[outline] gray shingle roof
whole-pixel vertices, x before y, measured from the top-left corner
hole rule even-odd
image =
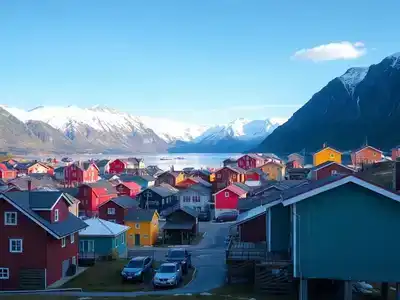
[[[120,196],[109,200],[124,208],[128,209],[134,207],[138,207],[139,204],[138,201],[128,196]]]
[[[95,162],[95,163],[97,166],[98,167],[104,167],[111,161],[108,159],[104,159],[100,160]]]
[[[193,217],[197,218],[199,214],[199,212],[194,209],[185,206],[181,207],[178,206],[170,210],[166,213],[163,215],[166,217],[171,214],[180,210],[184,212]]]
[[[178,194],[178,190],[172,187],[170,188],[166,186],[168,185],[164,185],[162,186],[153,186],[148,189],[152,190],[155,193],[159,195],[164,198],[165,197],[171,196],[176,194],[177,192]]]
[[[130,209],[124,219],[124,221],[128,221],[145,222],[149,222],[153,219],[154,213],[157,211],[153,209],[147,210],[149,209]]]
[[[63,193],[59,191],[51,192],[36,191],[32,191],[29,196],[29,192],[18,192],[16,193],[21,193],[28,194],[30,207],[32,209],[50,209],[57,201]]]
[[[99,180],[99,181],[92,183],[84,184],[94,188],[105,188],[108,192],[109,194],[113,194],[117,193],[117,191],[116,189],[109,181],[105,180]]]
[[[43,226],[49,232],[58,238],[61,238],[87,227],[86,223],[71,213],[69,213],[66,219],[62,221],[54,223],[51,223],[43,218],[32,209],[31,202],[37,207],[48,207],[52,203],[54,204],[59,197],[63,193],[57,192],[31,192],[31,196],[29,192],[8,192],[3,194],[10,202],[21,210],[27,215]],[[39,204],[39,201],[42,201],[46,204]],[[49,195],[41,195],[47,193]]]
[[[147,175],[140,175],[139,177],[145,180],[145,181],[152,182],[150,181],[154,181],[156,180],[153,176]]]
[[[77,196],[79,192],[79,188],[59,188],[59,190],[74,197],[78,197]]]
[[[211,188],[203,186],[202,184],[194,184],[179,192],[181,194],[185,193],[187,191],[191,191],[189,190],[195,191],[201,194],[206,195],[211,195]]]

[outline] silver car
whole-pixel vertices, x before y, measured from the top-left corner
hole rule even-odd
[[[182,279],[182,268],[180,263],[176,262],[171,262],[167,263],[163,263],[160,267],[156,272],[153,279],[153,283],[154,287],[177,287]]]

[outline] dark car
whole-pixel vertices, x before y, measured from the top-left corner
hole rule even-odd
[[[153,262],[152,258],[148,257],[135,257],[131,259],[127,265],[125,265],[121,273],[121,274],[123,281],[143,281],[146,273],[151,271],[153,266]]]
[[[211,212],[209,211],[201,211],[198,216],[198,220],[200,221],[207,222],[211,220]]]
[[[236,221],[238,216],[238,213],[236,211],[233,211],[229,212],[225,212],[220,214],[215,220],[217,222],[225,222]]]
[[[166,255],[166,261],[169,262],[178,262],[181,264],[183,273],[185,274],[189,271],[187,270],[192,267],[191,256],[191,255],[186,249],[182,248],[171,248]]]

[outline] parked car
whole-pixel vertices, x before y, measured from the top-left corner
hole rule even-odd
[[[238,212],[234,211],[230,211],[232,212],[225,212],[220,214],[215,220],[217,222],[225,222],[236,221],[236,220],[238,216]]]
[[[151,257],[133,257],[129,262],[123,269],[121,273],[121,274],[123,281],[139,281],[143,282],[145,274],[152,271],[153,261]]]
[[[181,281],[182,279],[182,268],[180,263],[178,262],[172,262],[168,263],[163,263],[160,267],[156,272],[153,279],[153,285],[155,288],[160,287],[177,287]]]
[[[192,267],[191,256],[191,255],[186,249],[182,248],[171,248],[166,255],[166,261],[169,262],[177,262],[181,264],[183,274],[185,274],[189,271],[187,270]]]
[[[211,220],[211,212],[209,211],[201,211],[198,216],[198,220],[200,221],[204,221],[206,222]]]

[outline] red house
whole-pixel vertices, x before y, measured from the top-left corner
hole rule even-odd
[[[312,168],[311,171],[311,178],[314,180],[318,180],[329,177],[333,175],[341,175],[352,174],[356,171],[355,170],[351,168],[341,164],[334,162],[329,161],[324,163],[323,163]]]
[[[246,171],[245,170],[238,167],[236,167],[226,166],[216,171],[215,174],[213,184],[213,188],[214,192],[216,192],[230,185],[235,182],[245,183],[245,175]]]
[[[78,257],[78,232],[88,226],[83,221],[69,212],[70,202],[62,192],[13,192],[0,194],[0,246],[0,290],[33,289],[43,289],[66,276],[68,270],[71,264],[77,265]],[[26,282],[29,282],[29,286],[25,286]],[[33,276],[37,279],[32,280]]]
[[[133,182],[122,182],[117,185],[116,184],[116,189],[119,196],[121,196],[125,195],[133,198],[138,194],[139,194],[141,190],[141,186],[137,184],[138,183],[131,181]]]
[[[258,168],[254,168],[246,171],[245,176],[245,181],[259,181],[266,177],[265,173],[260,169]]]
[[[17,177],[17,171],[8,167],[6,164],[2,163],[0,163],[0,177],[1,179],[8,180],[13,179]]]
[[[396,161],[397,158],[400,157],[400,145],[392,149],[392,154],[391,156],[393,161]]]
[[[65,183],[69,186],[74,186],[78,185],[82,183],[89,183],[96,182],[99,178],[99,170],[97,166],[91,162],[79,163],[74,163],[69,165],[64,168]]]
[[[235,224],[238,230],[240,242],[246,242],[255,243],[266,242],[267,232],[266,227],[267,229],[267,210],[262,205],[252,209],[247,213],[240,216]]]
[[[126,164],[126,163],[124,160],[120,159],[116,159],[109,163],[109,173],[112,174],[120,174],[125,172]]]
[[[365,146],[355,151],[351,154],[352,164],[356,166],[357,166],[364,164],[372,164],[381,161],[383,158],[383,153],[382,151],[371,146]]]
[[[248,192],[235,185],[231,185],[214,194],[215,212],[215,217],[218,217],[221,213],[226,212],[233,211],[237,211],[238,207],[238,203],[240,198],[245,198]]]
[[[265,159],[259,155],[255,154],[246,154],[238,159],[237,162],[237,166],[242,169],[247,170],[260,167],[265,164]]]
[[[102,219],[120,224],[124,224],[125,217],[129,210],[134,209],[138,209],[139,205],[138,201],[128,196],[119,196],[108,201],[100,205],[98,210],[99,212],[99,218]]]
[[[118,193],[114,186],[109,182],[105,180],[101,180],[94,183],[83,184],[79,186],[79,191],[76,197],[78,199],[82,202],[80,207],[81,211],[87,216],[92,217],[98,215],[98,209],[100,205],[118,196]]]

